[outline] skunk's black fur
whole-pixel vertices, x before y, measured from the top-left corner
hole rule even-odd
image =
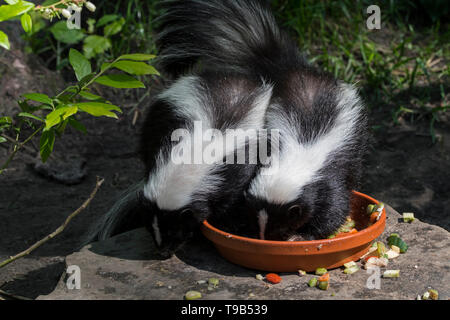
[[[254,223],[261,225],[260,236],[267,239],[285,240],[293,234],[302,234],[305,239],[322,238],[333,232],[344,222],[349,210],[350,193],[358,184],[366,141],[366,116],[356,90],[349,85],[337,81],[330,75],[317,69],[307,62],[291,39],[279,29],[266,1],[253,0],[186,0],[182,1],[165,1],[164,6],[167,10],[161,21],[161,30],[158,39],[161,55],[159,62],[163,69],[175,77],[193,70],[215,70],[237,74],[252,81],[264,81],[273,85],[273,97],[266,113],[265,124],[267,129],[280,129],[280,168],[268,176],[262,175],[271,167],[261,167],[246,194],[247,204],[254,215]]]

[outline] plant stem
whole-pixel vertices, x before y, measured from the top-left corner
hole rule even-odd
[[[36,11],[41,10],[39,9],[53,8],[59,5],[66,5],[68,1],[69,2],[80,2],[82,3],[87,2],[82,0],[78,1],[62,0],[47,6],[37,6],[33,9]]]
[[[53,232],[37,242],[27,249],[14,256],[12,256],[8,259],[7,259],[0,263],[0,268],[1,268],[12,262],[29,254],[36,249],[45,243],[59,234],[64,231],[64,230],[71,220],[75,217],[86,208],[95,196],[98,190],[103,183],[105,179],[97,177],[96,185],[94,189],[91,193],[88,199],[76,210],[69,215],[66,219],[64,223]]]
[[[16,146],[18,146],[21,144],[17,140],[10,137],[6,135],[2,134],[0,134],[0,136],[4,138]],[[29,152],[31,153],[35,153],[35,150],[27,146],[23,145],[22,144],[22,148],[23,148]]]
[[[39,132],[45,127],[43,126],[42,126],[39,128],[30,135],[26,140],[21,143],[17,145],[15,145],[15,149],[14,150],[10,155],[6,161],[2,166],[0,169],[0,173],[1,175],[8,166],[13,159],[17,152],[28,142]]]

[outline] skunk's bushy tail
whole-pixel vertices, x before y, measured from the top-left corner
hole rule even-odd
[[[278,27],[274,17],[266,1],[258,0],[170,0],[164,2],[162,6],[167,10],[159,19],[161,23],[156,41],[160,52],[159,63],[161,69],[174,76],[181,74],[200,61],[202,68],[216,69],[222,71],[227,70],[266,79],[270,81],[278,74],[291,69],[299,60],[299,54],[296,46]]]
[[[97,223],[92,227],[83,243],[85,245],[92,242],[109,238],[117,234],[136,228],[143,226],[140,217],[140,194],[144,186],[144,180],[141,180],[130,187],[119,195],[118,199],[107,213],[103,215]]]

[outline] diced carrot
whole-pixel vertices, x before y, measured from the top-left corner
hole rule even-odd
[[[358,232],[357,229],[353,228],[354,229],[350,230],[349,234],[353,234]]]
[[[270,273],[268,274],[267,274],[265,278],[266,278],[266,280],[274,284],[276,284],[280,282],[282,281],[280,280],[282,280],[280,276],[274,273]]]
[[[372,255],[369,256],[365,258],[364,259],[365,263],[366,262],[371,258],[378,258],[378,256]]]
[[[378,218],[380,214],[380,213],[376,211],[372,213],[370,217],[370,222],[372,223],[376,223],[374,222],[378,221]]]
[[[330,277],[329,273],[325,273],[325,274],[319,277],[318,280],[319,282],[324,281],[329,281]]]

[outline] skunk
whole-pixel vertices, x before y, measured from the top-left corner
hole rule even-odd
[[[169,255],[190,238],[196,229],[204,220],[210,218],[218,222],[227,220],[224,216],[236,209],[243,197],[243,193],[256,169],[256,162],[235,163],[237,150],[248,151],[248,145],[256,143],[257,136],[243,136],[229,143],[222,138],[232,129],[241,129],[244,135],[248,129],[259,129],[263,127],[265,110],[269,103],[272,93],[272,87],[264,83],[259,83],[237,76],[214,72],[205,71],[196,75],[182,76],[172,85],[161,93],[150,107],[143,128],[141,143],[147,178],[142,194],[145,207],[143,214],[144,222],[162,253]],[[220,134],[214,137],[206,147],[200,146],[202,154],[210,150],[211,160],[202,159],[197,163],[193,163],[194,156],[190,157],[198,144],[211,128],[217,130]],[[173,141],[174,130],[183,130],[184,136],[178,141]],[[188,157],[187,161],[175,161],[174,156],[181,154]],[[202,126],[199,139],[195,130],[195,121]]]
[[[140,144],[141,154],[146,169],[145,179],[129,189],[106,215],[95,232],[97,239],[104,239],[129,229],[144,225],[152,235],[161,255],[167,257],[171,255],[190,239],[203,221],[210,218],[216,224],[232,230],[234,224],[228,224],[225,215],[236,216],[237,211],[242,204],[244,191],[256,170],[256,160],[250,162],[249,145],[257,142],[257,135],[248,135],[248,129],[262,129],[264,122],[264,115],[272,94],[271,86],[263,82],[257,82],[229,73],[211,72],[206,70],[198,73],[181,76],[156,96],[150,106],[143,125]],[[240,129],[229,142],[224,140],[232,129]],[[244,153],[244,163],[236,163],[239,152]],[[195,159],[195,148],[199,148],[201,159]]]
[[[176,77],[192,70],[214,70],[237,75],[252,82],[267,83],[273,87],[269,105],[266,110],[264,128],[279,130],[278,150],[272,150],[271,163],[259,166],[255,175],[244,193],[252,224],[258,226],[258,235],[260,239],[285,240],[299,237],[306,240],[324,238],[333,232],[344,222],[349,210],[351,190],[358,186],[367,140],[367,119],[362,102],[356,89],[309,64],[292,39],[279,28],[267,2],[254,0],[194,0],[164,1],[166,12],[161,21],[161,31],[158,38],[161,55],[160,63],[169,73]],[[274,152],[280,161],[274,161]]]

